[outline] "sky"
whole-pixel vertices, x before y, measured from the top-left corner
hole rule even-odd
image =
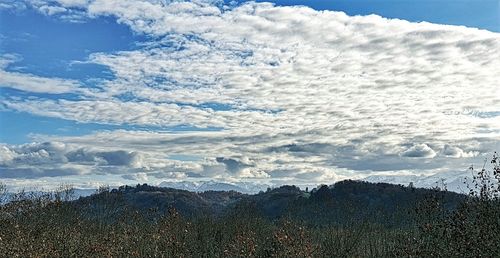
[[[12,188],[35,187],[50,188],[69,183],[79,188],[94,188],[100,185],[116,186],[125,184],[175,182],[223,182],[255,188],[288,184],[309,186],[353,179],[432,186],[441,177],[454,187],[470,174],[467,170],[472,163],[479,166],[500,147],[500,0],[353,0],[323,1],[316,0],[242,1],[203,0],[183,1],[158,0],[0,0],[0,181]]]

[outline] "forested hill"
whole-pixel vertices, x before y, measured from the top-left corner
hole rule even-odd
[[[419,189],[388,184],[353,181],[342,181],[330,186],[320,186],[310,191],[304,191],[294,186],[285,186],[250,195],[232,191],[214,191],[198,192],[141,185],[133,187],[125,186],[113,190],[103,189],[93,195],[73,200],[58,192],[50,195],[27,197],[0,205],[0,257],[7,257],[200,257],[480,257],[499,257],[500,211],[499,198],[490,198],[497,188],[487,192],[483,191],[477,196],[468,196],[450,192],[426,189]]]
[[[272,219],[276,219],[286,216],[297,218],[313,224],[335,224],[362,219],[363,221],[378,222],[387,225],[401,225],[407,221],[408,213],[429,196],[439,196],[447,208],[452,208],[467,196],[451,192],[439,191],[428,189],[413,188],[383,183],[372,183],[347,180],[328,186],[324,185],[307,192],[293,186],[283,186],[253,195],[244,194],[233,191],[209,191],[198,193],[170,188],[157,187],[146,185],[138,185],[134,187],[126,186],[108,191],[103,191],[88,197],[83,197],[73,203],[79,206],[86,206],[89,213],[104,211],[108,213],[134,210],[144,212],[166,213],[169,209],[174,208],[183,216],[187,217],[206,216],[216,217],[233,213],[253,214]]]

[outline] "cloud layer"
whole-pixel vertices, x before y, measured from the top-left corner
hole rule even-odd
[[[82,100],[33,98],[27,99],[3,98],[0,103],[7,109],[83,122],[164,127],[187,126],[198,128],[216,127],[223,131],[182,133],[114,131],[73,138],[40,136],[42,141],[60,141],[77,149],[54,155],[17,146],[4,146],[2,161],[3,170],[25,169],[5,174],[20,177],[52,176],[62,165],[84,167],[86,173],[109,173],[101,167],[120,167],[126,179],[158,177],[254,178],[260,180],[287,182],[329,182],[344,178],[358,178],[381,171],[396,174],[426,174],[467,168],[467,163],[499,147],[500,131],[500,74],[500,34],[462,27],[410,22],[376,16],[349,16],[340,12],[316,11],[306,7],[278,7],[268,3],[246,3],[232,7],[219,1],[161,1],[93,0],[61,1],[32,1],[25,3],[47,15],[64,16],[78,14],[81,20],[110,16],[148,39],[136,50],[111,53],[92,53],[87,61],[109,67],[116,78],[104,82],[98,91],[77,90],[75,84],[52,78],[48,81],[25,74],[9,73],[4,86],[34,92],[56,93],[70,91],[77,92]],[[177,160],[169,158],[168,154],[196,156],[198,160]],[[40,164],[44,160],[47,171],[27,172],[33,164]]]
[[[35,93],[48,93],[52,94],[75,93],[79,90],[79,82],[57,78],[47,78],[25,73],[17,72],[8,72],[4,70],[8,65],[19,60],[19,57],[15,55],[8,55],[0,55],[0,87],[7,87],[23,91]]]

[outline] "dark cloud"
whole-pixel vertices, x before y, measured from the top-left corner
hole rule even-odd
[[[34,179],[42,177],[52,177],[67,176],[82,175],[84,172],[76,168],[67,167],[55,168],[42,168],[38,167],[20,168],[16,168],[0,167],[0,178],[17,178],[30,179]]]
[[[81,166],[86,166],[89,171],[95,166],[94,170],[98,173],[103,170],[99,166],[106,166],[108,171],[116,171],[108,167],[123,167],[121,173],[128,171],[130,169],[141,166],[141,155],[137,152],[120,150],[106,151],[94,151],[83,148],[78,148],[74,150],[63,143],[57,142],[45,142],[41,143],[35,143],[13,146],[7,146],[5,145],[0,148],[0,178],[32,178],[62,176],[77,175],[82,174]]]
[[[436,152],[426,144],[416,144],[402,153],[401,155],[402,157],[419,158],[433,158],[436,156]]]
[[[252,167],[253,166],[244,163],[239,160],[234,159],[232,158],[218,157],[217,156],[216,161],[225,165],[228,172],[232,173],[230,174],[235,174],[239,173],[242,169],[250,167]]]

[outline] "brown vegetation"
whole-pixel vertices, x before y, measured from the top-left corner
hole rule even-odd
[[[125,197],[108,189],[101,189],[100,193],[82,201],[71,201],[72,190],[66,186],[51,194],[18,193],[8,201],[5,186],[0,185],[0,257],[7,257],[432,257],[500,257],[500,212],[499,197],[500,161],[495,153],[492,163],[492,170],[472,171],[475,177],[470,194],[455,206],[448,205],[447,193],[437,189],[429,193],[412,210],[401,210],[397,204],[389,207],[392,217],[383,217],[369,220],[367,216],[355,216],[362,211],[355,204],[351,210],[346,206],[341,209],[350,216],[343,216],[337,210],[333,213],[327,213],[342,203],[334,202],[335,198],[352,198],[361,192],[356,184],[348,185],[352,192],[340,192],[338,188],[335,196],[330,196],[327,188],[323,187],[307,196],[296,195],[294,188],[284,188],[274,192],[263,193],[247,203],[235,206],[220,216],[183,216],[173,206],[165,211],[155,208],[146,211],[122,206],[121,202]],[[293,198],[288,204],[290,213],[274,217],[277,213],[273,209],[271,217],[262,215],[259,210],[267,211],[269,207],[259,203],[278,202],[271,207],[284,207],[284,198]],[[406,222],[392,225],[377,221],[385,219],[397,220]],[[370,216],[386,216],[373,209]],[[387,195],[387,191],[370,185],[374,189]],[[308,218],[306,211],[297,207],[305,207],[311,211]],[[419,190],[409,189],[413,195]],[[377,204],[377,198],[368,202]]]

